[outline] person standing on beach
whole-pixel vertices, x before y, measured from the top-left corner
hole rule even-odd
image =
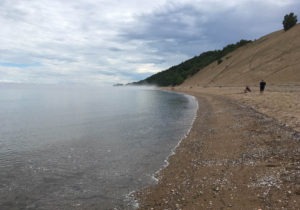
[[[266,82],[263,80],[261,80],[260,85],[260,93],[263,93],[266,85]]]

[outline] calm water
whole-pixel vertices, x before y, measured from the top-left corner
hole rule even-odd
[[[194,98],[187,96],[150,89],[120,88],[93,88],[71,87],[0,85],[0,209],[115,209],[132,209],[126,196],[132,191],[153,183],[153,174],[163,165],[166,158],[179,141],[189,130],[196,112],[197,104]]]

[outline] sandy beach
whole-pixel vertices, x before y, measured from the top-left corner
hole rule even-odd
[[[199,71],[194,75],[188,78],[179,86],[167,89],[193,95],[198,99],[199,107],[196,119],[190,132],[177,149],[175,154],[169,158],[170,165],[160,172],[158,184],[147,188],[137,193],[137,197],[140,202],[140,209],[183,209],[187,210],[210,209],[235,209],[239,210],[280,209],[300,209],[300,73],[299,69],[300,45],[300,24],[287,31],[280,30],[269,34],[236,50],[222,58],[222,62],[214,62]],[[267,82],[266,90],[261,94],[259,90],[259,83],[262,79]],[[243,93],[246,86],[250,86],[251,92]]]
[[[196,119],[190,132],[177,149],[175,154],[169,158],[170,165],[158,174],[158,184],[144,189],[136,193],[141,209],[184,209],[188,210],[199,209],[300,209],[300,151],[299,114],[300,110],[299,103],[299,86],[269,86],[264,94],[260,94],[257,88],[252,88],[252,92],[245,94],[242,87],[196,87],[183,86],[175,88],[175,91],[184,92],[195,96],[199,102],[199,108]]]

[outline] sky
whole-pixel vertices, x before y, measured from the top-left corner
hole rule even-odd
[[[284,15],[293,12],[300,17],[300,0],[169,0],[10,0],[0,0],[0,82],[19,83],[60,84],[104,84],[127,83],[140,80],[209,50],[221,49],[228,44],[235,43],[242,39],[254,40],[274,31],[281,30]]]

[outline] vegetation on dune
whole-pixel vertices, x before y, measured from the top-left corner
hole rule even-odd
[[[201,54],[183,62],[179,65],[173,66],[166,70],[153,75],[145,79],[138,82],[132,83],[132,85],[148,85],[169,86],[174,86],[179,85],[184,82],[184,80],[193,75],[199,71],[213,62],[217,61],[218,65],[223,61],[222,58],[229,53],[246,44],[253,41],[247,40],[241,40],[235,44],[230,44],[225,47],[221,50],[208,51]]]
[[[297,21],[297,16],[292,12],[289,14],[287,14],[284,16],[283,25],[285,31],[289,30],[291,28],[296,25]]]

